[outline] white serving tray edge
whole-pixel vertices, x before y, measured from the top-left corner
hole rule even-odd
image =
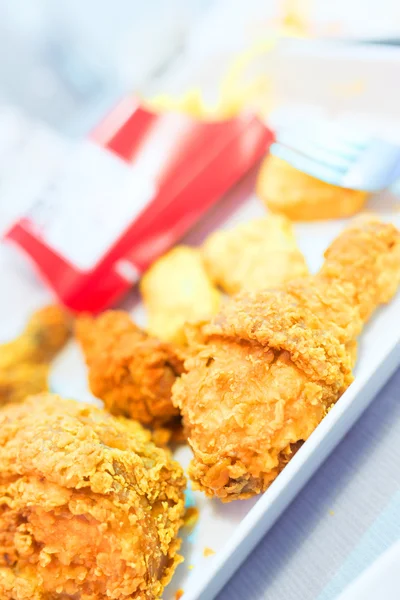
[[[335,447],[356,422],[391,376],[400,365],[400,339],[389,347],[376,366],[376,370],[371,372],[368,377],[356,379],[267,491],[244,518],[223,550],[217,554],[210,569],[203,576],[203,584],[196,589],[188,590],[184,595],[184,600],[212,600],[231,577],[236,570],[275,522],[281,514],[329,455]]]

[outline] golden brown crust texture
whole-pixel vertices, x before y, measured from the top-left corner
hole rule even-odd
[[[186,433],[194,454],[189,473],[198,488],[225,501],[248,497],[265,490],[297,449],[308,437],[351,382],[356,350],[356,339],[364,323],[380,303],[389,301],[400,283],[400,234],[393,226],[370,220],[358,223],[342,234],[327,250],[325,264],[318,275],[292,282],[275,290],[242,293],[226,304],[215,318],[192,329],[191,354],[185,364],[187,372],[174,386],[173,399],[182,412]]]
[[[353,224],[329,246],[325,254],[325,262],[320,272],[320,277],[328,282],[351,282],[355,288],[353,301],[359,308],[361,318],[365,323],[379,305],[389,302],[397,290],[400,280],[400,251],[399,232],[394,225],[384,223],[373,217],[367,215],[356,219]]]
[[[308,271],[304,257],[298,248],[290,221],[286,217],[279,215],[269,215],[240,225],[228,231],[217,231],[209,236],[203,246],[203,256],[206,269],[213,281],[229,294],[234,294],[244,290],[257,290],[276,286],[296,278],[307,275]]]
[[[114,417],[99,409],[49,394],[32,397],[24,403],[7,407],[0,413],[0,600],[41,600],[73,598],[77,600],[135,599],[152,600],[159,598],[179,561],[177,533],[182,521],[184,507],[183,496],[185,481],[181,467],[172,460],[167,452],[156,447],[150,440],[150,435],[136,422]]]
[[[76,335],[84,351],[89,373],[89,382],[92,393],[103,401],[107,409],[113,414],[134,418],[147,425],[157,427],[170,423],[174,425],[179,418],[179,412],[171,403],[171,389],[175,380],[183,371],[183,357],[179,348],[167,343],[163,343],[145,333],[134,324],[128,314],[122,311],[108,311],[96,318],[83,316],[77,320]]]

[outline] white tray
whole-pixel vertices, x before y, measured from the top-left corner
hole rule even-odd
[[[183,600],[211,600],[218,592],[277,518],[370,403],[377,392],[400,364],[400,294],[389,305],[380,310],[362,335],[355,381],[265,494],[255,499],[223,505],[218,501],[211,501],[199,493],[190,494],[189,501],[194,502],[199,509],[199,520],[193,533],[184,540],[183,551],[185,558],[164,595],[164,600],[173,600],[177,589],[181,588],[185,591]],[[388,93],[371,93],[368,100],[365,95],[357,100],[368,125],[382,131],[390,129],[392,137],[397,134],[400,143],[400,96],[395,99],[389,93],[397,68],[400,52],[369,49],[368,62],[357,48],[344,47],[336,54],[332,49],[324,51],[331,67],[329,78],[323,68],[320,48],[313,50],[310,46],[300,51],[293,46],[278,50],[277,57],[280,65],[278,83],[281,101],[295,105],[297,101],[309,104],[316,100],[332,110],[337,103],[343,113],[357,109],[357,102],[354,96],[333,101],[332,96],[333,87],[356,79],[361,71],[366,78],[365,89],[374,89],[377,84]],[[3,284],[0,299],[0,312],[11,316],[1,325],[0,338],[9,337],[33,308],[48,300],[48,296],[20,260],[16,260],[8,253],[1,251],[0,258]],[[227,226],[263,213],[263,208],[253,195],[240,204],[251,182],[251,175],[188,237],[190,243],[198,243],[209,230],[221,225]],[[54,390],[66,396],[92,401],[86,385],[85,370],[79,351],[72,343],[59,359],[53,371],[52,384]],[[312,271],[317,270],[321,262],[323,250],[342,228],[345,223],[339,221],[296,226],[298,240]],[[400,213],[395,209],[392,196],[374,200],[370,207],[400,226]],[[190,458],[190,451],[186,446],[177,452],[176,457],[186,465]],[[133,310],[134,316],[142,323],[144,313],[138,304]],[[203,552],[207,546],[216,552],[214,556],[204,557]],[[318,83],[312,76],[311,70],[320,74]],[[289,91],[285,91],[285,83],[290,82]],[[304,76],[308,84],[304,88]]]

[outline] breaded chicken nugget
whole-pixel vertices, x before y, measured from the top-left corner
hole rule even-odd
[[[94,407],[48,394],[32,397],[22,404],[6,406],[0,413],[0,596],[3,600],[43,600],[47,599],[102,600],[158,600],[181,558],[177,553],[180,543],[176,537],[183,518],[185,481],[181,467],[163,450],[156,447],[150,440],[150,435],[136,422],[114,417]]]
[[[171,389],[175,380],[183,371],[183,356],[180,350],[171,344],[161,342],[157,339],[150,336],[135,325],[128,314],[123,311],[107,311],[96,318],[85,316],[78,317],[76,325],[76,336],[82,347],[87,363],[90,389],[94,395],[104,401],[105,406],[111,413],[136,419],[142,423],[156,428],[165,425],[175,426],[179,420],[179,412],[171,403]]]
[[[283,214],[295,221],[308,221],[348,217],[360,211],[363,207],[368,196],[367,192],[348,189],[326,183],[294,168],[288,163],[273,155],[269,155],[265,158],[260,170],[257,185],[257,194],[271,211]]]
[[[225,501],[250,497],[266,489],[351,383],[357,337],[364,324],[380,304],[388,302],[395,293],[400,283],[400,232],[392,225],[371,220],[357,223],[339,236],[326,251],[324,265],[315,277],[303,278],[284,285],[279,289],[240,293],[224,306],[218,315],[194,330],[190,356],[185,363],[186,372],[173,387],[173,402],[180,408],[189,443],[195,455],[188,472],[198,488]]]
[[[234,294],[242,290],[256,290],[275,286],[290,280],[307,274],[308,270],[304,257],[298,248],[290,221],[283,216],[277,215],[270,215],[247,222],[227,231],[221,230],[211,234],[203,245],[203,257],[207,272],[213,281],[229,294]]]
[[[220,293],[214,287],[205,270],[199,250],[186,246],[177,246],[153,264],[141,280],[140,288],[148,314],[148,331],[163,341],[168,341],[185,344],[184,326],[186,322],[201,320],[212,316],[219,310],[221,299]]]

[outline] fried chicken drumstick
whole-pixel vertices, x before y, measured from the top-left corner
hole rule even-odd
[[[18,338],[0,346],[0,404],[19,402],[25,399],[28,395],[45,391],[49,388],[47,381],[50,362],[66,343],[72,331],[72,318],[62,307],[54,305],[42,308],[33,314],[24,331]]]
[[[142,423],[155,428],[166,425],[175,425],[179,418],[179,410],[173,406],[171,399],[171,389],[175,380],[183,371],[183,359],[178,348],[171,344],[162,342],[150,336],[135,325],[128,314],[123,311],[108,311],[96,318],[85,316],[78,318],[76,326],[76,334],[84,352],[89,372],[89,382],[92,394],[104,401],[105,407],[113,414],[134,418]]]
[[[48,394],[33,396],[23,403],[5,407],[0,413],[0,600],[64,600],[68,598],[76,600],[158,600],[180,560],[177,534],[183,518],[185,477],[181,468],[166,451],[156,447],[150,440],[150,434],[134,421],[114,417],[94,407]]]
[[[189,473],[198,488],[225,501],[250,497],[265,490],[276,477],[293,454],[312,432],[350,384],[356,353],[356,339],[364,324],[380,304],[388,302],[394,294],[400,282],[400,233],[394,226],[371,219],[357,223],[341,234],[325,252],[325,263],[317,276],[297,280],[276,290],[241,293],[223,307],[218,315],[192,332],[194,351],[185,364],[187,372],[174,386],[173,401],[181,410],[188,439],[194,453]]]

